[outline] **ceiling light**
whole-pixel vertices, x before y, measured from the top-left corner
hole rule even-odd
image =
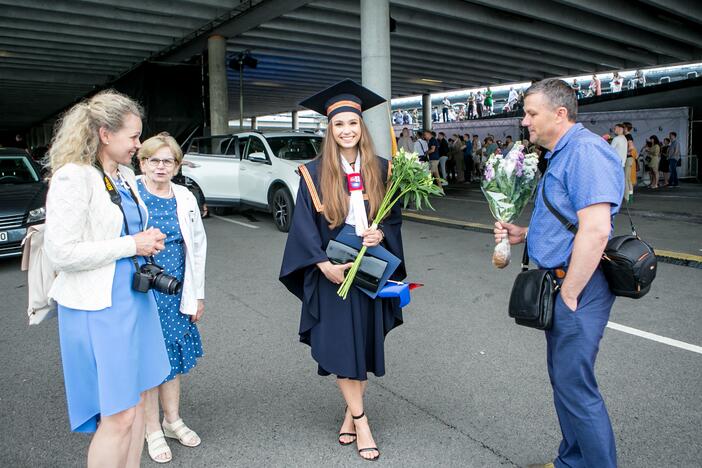
[[[419,80],[424,82],[431,83],[442,83],[444,82],[440,80],[425,78],[423,78]]]

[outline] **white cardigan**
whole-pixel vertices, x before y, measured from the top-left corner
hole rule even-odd
[[[121,236],[123,216],[120,210],[111,200],[103,181],[101,172],[89,165],[67,164],[56,171],[51,179],[46,205],[46,222],[44,242],[45,253],[56,269],[57,275],[48,295],[63,306],[83,310],[100,310],[112,305],[111,292],[116,260],[136,255],[136,244],[132,236]],[[137,195],[135,175],[131,169],[120,165],[118,170]],[[139,197],[138,203],[145,208]]]
[[[205,298],[205,271],[207,240],[197,201],[193,194],[186,187],[170,182],[176,200],[178,220],[185,247],[185,268],[180,309],[181,313],[189,315],[195,315],[197,311],[197,300]],[[138,180],[144,176],[138,176]]]

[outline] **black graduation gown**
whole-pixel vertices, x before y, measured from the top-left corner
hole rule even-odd
[[[293,218],[286,245],[279,280],[303,302],[299,331],[300,341],[311,346],[311,353],[318,365],[318,374],[323,375],[335,374],[340,377],[367,380],[367,372],[372,372],[377,376],[385,375],[384,356],[384,335],[403,322],[399,299],[372,299],[355,287],[351,288],[345,301],[337,295],[338,285],[331,283],[315,265],[328,259],[325,252],[329,240],[334,239],[344,226],[340,226],[332,230],[322,213],[317,212],[305,180],[301,177]],[[381,245],[403,261],[391,278],[395,280],[402,280],[406,277],[401,236],[401,209],[399,201],[381,225],[385,236]],[[318,176],[319,159],[305,165],[319,193]],[[377,161],[382,169],[383,178],[387,181],[388,161],[379,157]]]

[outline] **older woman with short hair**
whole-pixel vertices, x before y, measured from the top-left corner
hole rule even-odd
[[[142,174],[137,181],[138,190],[150,212],[150,225],[156,226],[166,235],[165,249],[153,258],[156,263],[164,268],[166,273],[173,276],[183,283],[179,293],[170,295],[153,290],[171,366],[170,373],[160,385],[146,393],[146,437],[150,458],[159,463],[166,463],[172,459],[172,453],[166,442],[165,437],[177,439],[183,446],[194,447],[201,443],[200,437],[184,423],[179,414],[180,386],[180,376],[196,366],[196,360],[203,355],[200,335],[196,324],[201,318],[204,311],[204,300],[206,237],[196,199],[186,187],[174,184],[171,180],[178,172],[183,159],[183,153],[175,140],[165,132],[145,140],[138,154]],[[164,413],[163,423],[159,425],[159,399]]]

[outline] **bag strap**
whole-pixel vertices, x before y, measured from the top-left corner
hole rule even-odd
[[[114,185],[110,177],[103,171],[103,182],[112,202],[117,205],[123,215],[125,231],[127,235],[130,235],[128,221],[121,202],[121,197]],[[137,197],[136,196],[131,186],[127,185],[131,196],[137,205],[137,209],[142,227],[143,229],[143,220]],[[139,267],[136,255],[131,257],[131,259],[137,272],[139,271]],[[150,258],[153,264],[153,256]]]

